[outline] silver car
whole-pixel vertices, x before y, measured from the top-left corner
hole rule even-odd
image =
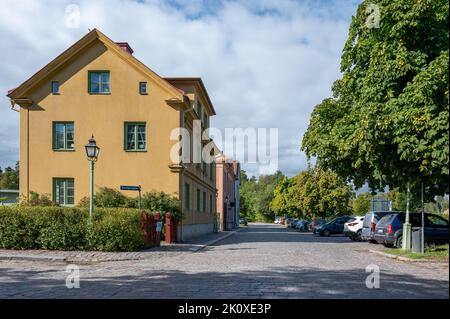
[[[366,214],[364,218],[362,230],[361,234],[361,238],[363,241],[367,241],[375,243],[374,236],[375,229],[376,225],[381,218],[389,214],[395,213],[397,212],[391,211],[371,211]]]

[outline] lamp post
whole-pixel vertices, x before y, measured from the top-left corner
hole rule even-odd
[[[409,212],[410,204],[410,187],[408,182],[407,190],[407,194],[406,213],[405,222],[403,225],[403,234],[402,249],[405,250],[411,250],[411,233],[410,214],[410,210]]]
[[[94,163],[97,161],[99,153],[100,148],[96,145],[96,142],[93,135],[85,146],[87,158],[90,162],[90,196],[89,217],[89,223],[93,222],[92,221],[93,208],[94,182]]]

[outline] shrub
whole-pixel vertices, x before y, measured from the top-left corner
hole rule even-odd
[[[144,237],[141,228],[141,214],[139,210],[135,209],[100,209],[94,211],[93,222],[88,235],[88,240],[92,248],[93,247],[97,250],[109,251],[120,250],[127,250],[125,251],[140,249],[144,247]]]
[[[143,233],[141,229],[140,212],[136,209],[127,209],[99,208],[94,211],[92,227],[88,225],[88,210],[81,208],[55,207],[34,207],[17,205],[19,206],[0,206],[0,248],[33,249],[39,248],[44,249],[79,250],[87,249],[111,251],[120,250],[135,250],[143,248],[145,243]]]
[[[23,196],[20,201],[20,205],[27,206],[59,206],[50,198],[52,197],[48,194],[41,194],[41,195],[35,192],[31,191],[30,192],[29,198],[28,202],[25,197],[24,199]]]
[[[106,187],[102,187],[94,194],[94,205],[97,207],[105,207],[109,208],[116,207],[127,207],[128,200],[127,196],[126,196],[119,191],[111,188]],[[81,207],[89,207],[89,203],[90,201],[89,197],[84,197],[79,201],[78,206]]]
[[[180,202],[177,198],[162,192],[151,191],[143,194],[142,199],[142,208],[151,211],[157,211],[163,213],[170,212],[173,218],[177,221],[182,219],[180,207]]]
[[[142,194],[142,208],[152,212],[156,211],[164,214],[169,211],[176,221],[181,220],[180,201],[175,197],[163,192],[152,191]],[[94,204],[96,207],[113,208],[138,208],[138,198],[125,196],[119,191],[111,188],[103,187],[94,195]],[[84,197],[79,201],[78,206],[86,208],[89,207],[89,197]]]

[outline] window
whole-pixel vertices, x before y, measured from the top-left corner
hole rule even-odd
[[[74,122],[53,122],[53,150],[74,150]]]
[[[52,94],[56,94],[55,95],[59,94],[59,82],[57,81],[52,81],[51,84],[51,88]]]
[[[185,207],[186,209],[190,209],[190,186],[187,182],[185,185],[185,199],[184,197]]]
[[[213,202],[212,197],[213,199],[212,195],[209,196],[210,202],[210,213],[213,213]]]
[[[425,215],[426,219],[425,222],[426,226],[430,227],[443,228],[447,228],[448,226],[448,221],[447,221],[439,216],[433,215]]]
[[[147,95],[148,91],[147,93],[147,82],[140,82],[139,85],[139,91],[141,95]]]
[[[201,194],[199,189],[197,189],[197,211],[200,211],[201,207],[201,200],[200,198]]]
[[[206,192],[203,192],[203,210],[201,211],[206,212]]]
[[[94,94],[109,94],[110,92],[110,72],[108,71],[89,71],[89,93]]]
[[[60,205],[74,205],[74,178],[53,178],[53,198],[54,202]]]
[[[129,123],[125,122],[125,137],[124,146],[126,151],[146,151],[146,123]]]
[[[210,165],[210,172],[209,176],[210,174],[210,179],[213,180],[214,178],[214,174],[213,176],[214,172],[214,162],[212,162],[208,165]]]

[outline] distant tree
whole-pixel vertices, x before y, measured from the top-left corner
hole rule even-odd
[[[279,183],[285,176],[279,171],[273,174],[267,175],[261,175],[257,180],[254,176],[249,179],[245,171],[241,171],[240,200],[240,214],[248,219],[252,221],[273,221],[275,214],[273,210],[271,209],[270,204],[273,198],[275,189]]]
[[[301,214],[298,206],[295,201],[296,184],[295,186],[296,180],[293,178],[285,177],[278,185],[274,191],[274,196],[270,204],[271,209],[273,210],[276,215],[281,216],[287,215],[291,217],[295,217],[299,218]]]
[[[0,167],[0,189],[19,189],[19,162],[16,162],[15,168],[7,167],[3,171]]]
[[[443,214],[443,212],[449,208],[449,201],[448,197],[438,196],[431,202],[425,203],[424,208],[425,212],[429,213],[438,214]]]
[[[373,197],[371,193],[367,192],[359,194],[352,200],[352,206],[353,214],[357,216],[362,216],[366,214],[370,209],[370,205],[372,198]]]

